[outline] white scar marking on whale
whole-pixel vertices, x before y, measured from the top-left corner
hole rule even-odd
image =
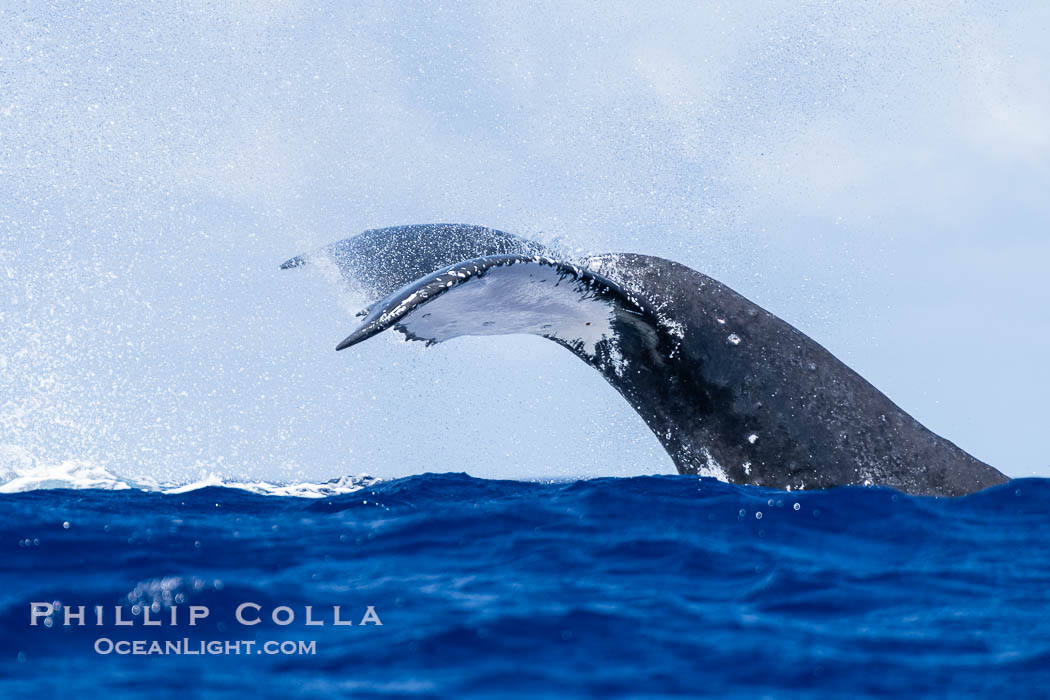
[[[599,258],[589,258],[583,261],[585,267],[606,276],[615,281],[623,288],[635,296],[647,298],[652,306],[658,323],[667,333],[680,340],[685,338],[685,326],[666,312],[669,307],[673,306],[673,300],[661,298],[644,289],[638,282],[631,277],[623,267],[622,255],[610,254]]]
[[[395,327],[412,337],[439,342],[466,335],[534,334],[559,340],[584,352],[592,358],[597,357],[599,341],[608,341],[609,359],[615,372],[621,375],[627,363],[619,349],[613,325],[615,308],[613,302],[593,296],[585,284],[541,263],[518,263],[488,270],[483,274],[466,280],[415,309],[402,318]]]
[[[703,477],[711,477],[723,482],[729,483],[728,477],[723,467],[715,459],[707,447],[701,447],[700,452],[704,459],[704,463],[697,468],[697,475]]]

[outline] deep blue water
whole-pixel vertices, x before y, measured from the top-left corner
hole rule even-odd
[[[0,540],[2,547],[0,697],[118,697],[373,696],[588,696],[851,697],[1035,697],[1050,689],[1050,480],[1021,480],[961,499],[921,499],[874,487],[791,494],[672,475],[548,484],[482,480],[448,473],[381,482],[359,492],[319,500],[259,495],[217,486],[177,495],[138,491],[46,490],[0,496]],[[100,640],[201,640],[315,641],[314,655],[98,655],[93,646]],[[208,606],[209,616],[196,625],[145,627],[132,604],[154,605],[155,617],[167,621],[172,607]],[[59,607],[51,625],[30,626],[31,601],[86,606],[86,626],[63,626]],[[242,627],[233,614],[240,602],[258,603],[264,623]],[[296,620],[283,628],[266,619],[273,607],[291,606]],[[370,605],[383,625],[358,625]],[[303,625],[306,604],[325,626]],[[332,626],[333,604],[353,626]],[[115,626],[114,605],[136,624]],[[94,605],[103,605],[104,625],[94,625]]]

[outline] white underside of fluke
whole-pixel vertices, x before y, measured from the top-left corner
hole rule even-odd
[[[488,269],[483,274],[459,283],[409,312],[394,327],[414,339],[438,342],[465,335],[534,334],[559,340],[592,357],[596,356],[599,341],[610,341],[610,352],[615,353],[614,302],[596,297],[585,283],[541,262],[522,262]]]

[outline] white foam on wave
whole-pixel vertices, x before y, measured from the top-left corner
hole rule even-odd
[[[355,492],[377,483],[380,479],[364,474],[357,476],[343,476],[319,483],[306,482],[276,483],[259,481],[255,482],[245,482],[228,480],[216,475],[211,475],[203,479],[183,485],[171,486],[158,489],[165,493],[172,494],[188,493],[202,488],[211,487],[233,488],[261,495],[284,496],[306,498],[321,498]]]
[[[0,445],[0,494],[59,489],[137,490],[170,494],[187,493],[208,487],[232,488],[260,495],[284,496],[306,498],[321,498],[354,492],[371,486],[380,480],[367,474],[339,477],[321,483],[303,482],[277,483],[258,481],[239,481],[226,479],[216,474],[205,475],[200,479],[186,483],[160,482],[146,478],[133,479],[115,474],[105,467],[82,460],[73,459],[54,464],[41,463],[25,451],[16,446]]]

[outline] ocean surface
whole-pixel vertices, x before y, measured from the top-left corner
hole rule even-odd
[[[396,480],[346,479],[319,485],[193,485],[179,489],[145,488],[101,477],[67,489],[48,482],[9,482],[1,495],[0,697],[465,697],[621,696],[808,697],[1040,697],[1050,688],[1050,480],[1024,479],[959,499],[917,498],[877,487],[790,493],[682,476],[656,476],[548,483],[482,480],[462,474],[429,474]],[[215,641],[242,653],[198,653]],[[84,626],[62,617],[85,605]],[[189,625],[190,605],[209,614]]]

